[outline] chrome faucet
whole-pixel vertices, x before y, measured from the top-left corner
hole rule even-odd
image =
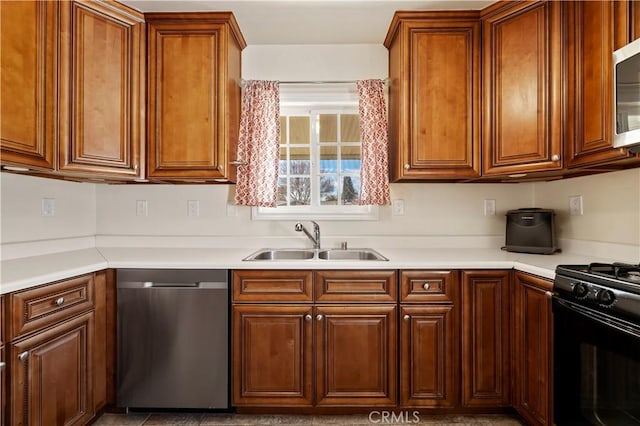
[[[320,249],[320,227],[315,221],[311,221],[314,227],[313,236],[310,233],[304,226],[301,222],[295,223],[295,230],[299,232],[304,232],[308,238],[312,241],[314,245],[314,249]]]

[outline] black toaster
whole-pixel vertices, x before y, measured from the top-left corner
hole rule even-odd
[[[502,249],[513,252],[543,254],[551,254],[560,250],[557,245],[557,241],[555,231],[555,215],[554,210],[537,208],[524,208],[520,209],[507,211],[506,216],[506,222],[505,245]]]

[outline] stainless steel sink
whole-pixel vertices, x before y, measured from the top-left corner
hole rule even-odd
[[[372,261],[387,261],[389,260],[374,250],[370,249],[330,249],[328,250],[320,250],[318,254],[318,258],[324,260],[337,260]]]
[[[262,249],[242,260],[247,261],[264,261],[287,260],[309,260],[314,258],[316,254],[316,250],[310,249]]]
[[[279,261],[314,260],[340,260],[363,261],[387,261],[389,260],[373,249],[326,249],[322,250],[308,249],[274,249],[266,248],[258,251],[243,259],[245,261]]]

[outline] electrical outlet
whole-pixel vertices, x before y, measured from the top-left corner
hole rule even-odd
[[[55,199],[53,198],[43,198],[42,201],[42,215],[45,216],[55,216],[56,208],[55,203]]]
[[[569,205],[570,215],[583,215],[583,200],[581,195],[576,195],[578,196],[573,196],[569,197]]]
[[[146,200],[136,200],[136,216],[148,216],[148,201]]]
[[[393,216],[400,216],[404,215],[404,200],[402,199],[394,199],[392,202],[392,212]]]
[[[495,199],[485,199],[484,202],[484,215],[487,216],[495,216],[496,214],[496,203]]]
[[[188,200],[187,205],[187,215],[191,217],[195,217],[199,216],[199,200]]]

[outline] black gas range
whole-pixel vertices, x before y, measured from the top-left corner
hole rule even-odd
[[[593,263],[589,265],[561,265],[557,267],[554,283],[553,309],[554,333],[554,421],[558,425],[640,425],[640,265],[620,263]]]

